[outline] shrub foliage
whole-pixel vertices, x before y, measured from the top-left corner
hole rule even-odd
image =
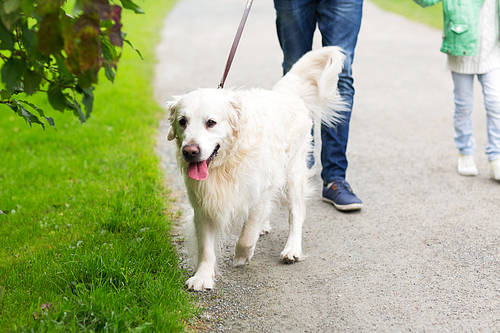
[[[144,13],[132,0],[119,0],[114,3],[107,0],[76,0],[69,4],[64,0],[0,0],[0,58],[3,63],[0,72],[2,84],[0,91],[0,103],[6,105],[30,124],[36,123],[45,128],[45,123],[54,126],[54,120],[46,112],[30,101],[30,96],[37,92],[45,93],[52,108],[59,111],[71,110],[83,123],[88,119],[92,111],[94,97],[93,90],[98,81],[98,74],[102,68],[108,80],[113,82],[124,43],[131,45],[122,29],[121,15],[123,8],[139,13]]]

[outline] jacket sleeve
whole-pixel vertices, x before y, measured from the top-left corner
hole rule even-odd
[[[413,1],[422,7],[426,7],[434,5],[442,0],[415,0]]]

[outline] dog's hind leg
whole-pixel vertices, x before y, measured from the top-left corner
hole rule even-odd
[[[189,278],[186,282],[186,284],[190,290],[201,291],[207,289],[212,289],[214,286],[215,268],[216,258],[215,250],[216,234],[216,230],[207,218],[203,218],[195,213],[194,221],[198,243],[198,266],[196,272],[193,277]]]
[[[262,227],[260,233],[260,235],[265,235],[270,233],[272,229],[269,219],[267,219],[263,222]]]
[[[256,244],[259,237],[265,226],[270,231],[269,220],[269,216],[271,209],[271,201],[266,194],[263,199],[261,200],[259,204],[252,208],[249,213],[249,217],[247,221],[244,225],[240,234],[240,236],[235,247],[235,253],[233,263],[234,266],[241,266],[249,263],[253,256]]]
[[[287,195],[289,206],[289,235],[284,249],[281,253],[281,260],[285,263],[292,263],[301,260],[303,256],[302,253],[302,228],[306,213],[305,192],[307,184],[307,177],[292,177],[289,178],[287,186]],[[307,171],[303,171],[304,176]],[[300,173],[295,173],[296,175]]]

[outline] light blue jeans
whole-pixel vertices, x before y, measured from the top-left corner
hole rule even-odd
[[[452,76],[454,84],[454,95],[455,111],[454,115],[455,143],[460,153],[464,155],[473,155],[475,148],[475,141],[473,136],[472,115],[474,97],[473,94],[473,85],[474,77],[477,76],[482,88],[486,113],[487,134],[488,142],[485,151],[489,161],[495,160],[500,158],[500,67],[484,74],[463,74],[452,72]]]

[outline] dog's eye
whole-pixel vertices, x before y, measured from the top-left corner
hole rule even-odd
[[[206,126],[209,128],[210,128],[214,127],[217,123],[217,122],[211,119],[210,119],[206,122]]]
[[[179,125],[184,128],[186,126],[187,122],[186,118],[185,117],[181,117],[178,122],[179,122]]]

